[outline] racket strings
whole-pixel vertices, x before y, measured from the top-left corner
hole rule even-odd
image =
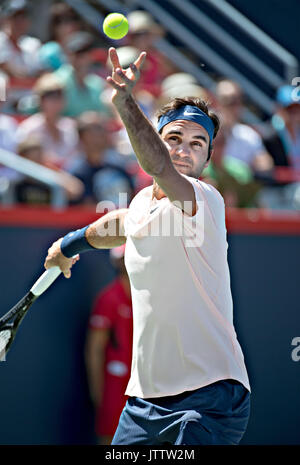
[[[12,336],[12,332],[10,329],[0,330],[0,361],[5,361],[5,358],[8,347],[9,344]]]

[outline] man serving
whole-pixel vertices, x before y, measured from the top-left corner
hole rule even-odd
[[[144,444],[149,445],[175,444],[188,445],[238,444],[246,430],[250,407],[250,387],[243,356],[233,325],[233,311],[227,255],[224,200],[215,188],[198,180],[212,153],[212,143],[218,132],[219,120],[204,101],[194,98],[174,99],[159,112],[157,130],[145,116],[132,96],[132,90],[139,78],[141,68],[146,56],[144,51],[127,70],[121,69],[116,51],[112,47],[109,52],[113,68],[112,76],[106,78],[113,88],[112,101],[121,117],[140,165],[153,179],[153,185],[141,190],[133,199],[128,209],[120,209],[109,212],[94,223],[61,238],[50,247],[44,267],[59,266],[66,277],[70,277],[72,266],[82,251],[116,247],[126,242],[125,263],[131,286],[134,331],[131,376],[125,393],[129,398],[123,410],[112,443],[116,445]],[[171,232],[170,217],[174,228]]]

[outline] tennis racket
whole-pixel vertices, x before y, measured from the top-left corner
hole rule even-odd
[[[0,319],[0,361],[4,361],[7,353],[11,346],[17,331],[23,319],[31,306],[40,295],[44,293],[55,280],[61,272],[59,267],[55,266],[45,271],[34,284],[24,297],[12,308],[3,316]]]

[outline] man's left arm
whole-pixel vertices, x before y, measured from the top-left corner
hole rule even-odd
[[[140,68],[145,58],[145,54],[141,54],[134,64],[133,63],[127,71],[121,69],[115,49],[110,49],[110,57],[113,67],[112,77],[106,79],[111,84],[114,89],[112,97],[112,101],[120,115],[126,129],[134,151],[141,167],[154,179],[171,201],[176,201],[180,203],[182,208],[187,214],[192,215],[196,213],[196,202],[194,189],[191,183],[175,169],[172,162],[167,148],[156,130],[144,114],[133,97],[131,92],[140,75]]]

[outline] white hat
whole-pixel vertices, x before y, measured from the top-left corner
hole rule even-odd
[[[170,98],[170,99],[174,98],[195,97],[200,98],[205,100],[207,98],[207,94],[204,88],[198,85],[192,84],[193,83],[190,84],[180,85],[172,87],[168,89],[166,89],[162,92],[161,97],[166,98]]]
[[[162,92],[163,92],[173,87],[179,87],[182,85],[191,84],[195,84],[195,86],[198,82],[196,78],[192,75],[188,73],[180,72],[178,73],[174,73],[166,77],[162,82],[161,86]]]
[[[153,33],[161,34],[163,31],[162,27],[154,21],[153,17],[149,13],[142,10],[137,10],[128,14],[127,18],[129,23],[129,32],[134,34],[135,33],[141,33],[145,31]]]

